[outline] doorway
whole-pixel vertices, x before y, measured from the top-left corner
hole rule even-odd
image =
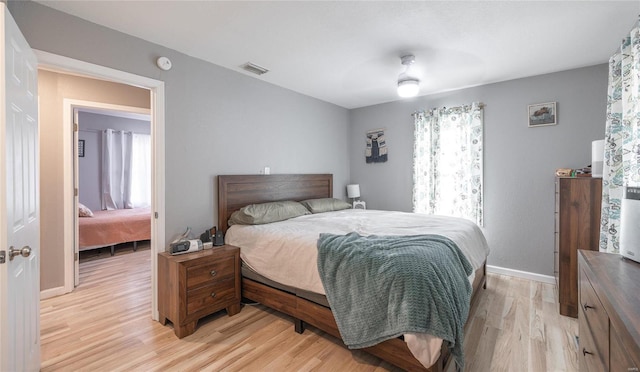
[[[164,250],[164,233],[165,229],[164,180],[164,82],[84,62],[36,50],[36,54],[39,62],[39,67],[48,70],[144,88],[150,92],[151,134],[152,159],[151,204],[152,217],[151,222],[151,313],[154,320],[158,320],[157,303],[157,253]],[[64,245],[64,284],[54,289],[59,293],[50,292],[45,295],[49,296],[72,292],[74,285],[74,272],[75,252],[69,248],[74,246],[75,217],[78,211],[74,208],[75,190],[73,176],[73,151],[64,151],[63,152],[63,163],[62,168],[63,180],[62,195],[64,210],[63,235]],[[64,128],[61,141],[64,149],[73,149],[72,111],[64,109],[63,118]]]
[[[105,103],[64,99],[64,111],[72,113],[74,132],[74,160],[74,188],[79,191],[75,194],[76,210],[84,212],[75,215],[74,282],[76,287],[80,284],[79,265],[83,257],[107,251],[113,256],[116,248],[131,247],[136,250],[138,242],[151,240],[150,223],[151,190],[150,109],[110,104]],[[103,200],[105,186],[112,193],[119,193],[109,197],[108,211]],[[140,89],[122,85],[122,89],[136,92]],[[109,146],[105,146],[105,140],[110,137]],[[122,168],[123,160],[127,165]]]

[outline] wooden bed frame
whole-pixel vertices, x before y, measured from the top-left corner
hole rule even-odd
[[[294,174],[290,175],[218,175],[218,227],[226,233],[229,216],[235,211],[246,205],[273,201],[292,200],[299,201],[307,199],[333,197],[333,176],[329,174]],[[293,317],[296,332],[300,333],[304,332],[305,322],[337,338],[342,339],[330,308],[297,296],[295,294],[274,288],[247,278],[242,278],[242,297],[255,301]],[[414,357],[403,340],[396,337],[364,350],[392,364],[409,371],[419,371],[440,372],[447,371],[453,362],[448,348],[443,344],[440,357],[434,365],[427,369]],[[481,287],[486,289],[486,260],[484,265],[476,271],[469,317],[478,300]],[[464,326],[466,331],[469,322]]]

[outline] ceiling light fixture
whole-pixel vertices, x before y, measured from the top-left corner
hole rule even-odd
[[[415,61],[415,57],[412,55],[401,56],[401,63],[406,67],[404,72],[401,73],[398,78],[398,95],[403,98],[410,97],[415,97],[419,92],[419,85],[420,81],[417,77],[413,76],[410,72],[410,67]]]

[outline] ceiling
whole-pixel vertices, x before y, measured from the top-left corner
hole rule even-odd
[[[399,58],[407,53],[416,55],[415,70],[420,79],[421,95],[429,94],[598,64],[605,63],[634,24],[640,12],[640,1],[312,1],[57,1],[37,1],[44,5],[210,62],[264,81],[350,109],[398,100],[396,89],[398,75],[404,70]],[[269,72],[260,76],[245,71],[241,68],[248,61],[267,68]]]

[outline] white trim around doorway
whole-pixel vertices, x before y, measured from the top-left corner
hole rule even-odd
[[[150,90],[152,158],[152,212],[151,239],[152,243],[151,250],[151,309],[152,319],[158,320],[159,316],[157,308],[157,253],[164,251],[165,234],[165,121],[164,82],[141,76],[38,50],[34,50],[39,63],[39,67],[67,73],[95,78],[146,88]],[[74,224],[74,209],[73,154],[69,151],[64,151],[64,216],[65,277],[64,292],[72,291],[74,285],[73,268]],[[72,127],[63,134],[63,145],[67,149],[72,148]],[[60,288],[50,292],[60,294]],[[68,120],[64,125],[71,125],[72,121]],[[71,275],[67,271],[69,264]]]
[[[135,107],[111,104],[107,103],[63,98],[63,122],[66,129],[63,134],[63,148],[67,150],[63,156],[65,164],[68,164],[68,155],[71,153],[71,175],[73,182],[72,189],[64,188],[65,197],[64,204],[64,233],[65,251],[64,255],[65,269],[64,293],[69,293],[79,284],[78,279],[78,259],[75,255],[79,252],[78,245],[79,236],[76,197],[74,189],[79,187],[78,182],[78,175],[76,154],[69,152],[68,149],[72,149],[75,140],[74,133],[74,122],[75,109],[97,109],[102,111],[121,112],[133,114],[150,115],[152,110]],[[66,167],[65,166],[63,176],[66,182],[68,176]],[[73,242],[73,249],[69,249],[66,243],[70,241]],[[73,199],[73,203],[66,203],[69,197]],[[71,222],[71,226],[67,225]],[[70,238],[68,234],[72,234]]]

